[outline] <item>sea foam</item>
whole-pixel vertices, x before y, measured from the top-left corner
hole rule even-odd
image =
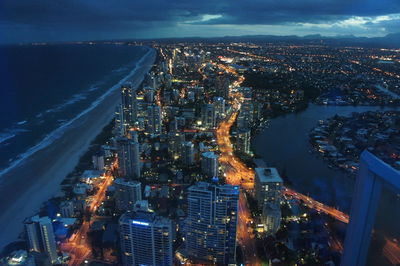
[[[43,149],[51,144],[56,140],[60,138],[64,133],[66,129],[70,128],[74,122],[86,114],[91,111],[96,107],[108,96],[122,85],[133,76],[136,72],[142,65],[146,58],[155,51],[149,47],[148,50],[142,57],[135,65],[134,69],[126,76],[104,93],[87,108],[70,120],[66,122],[56,129],[47,135],[37,144],[31,147],[25,152],[21,154],[5,168],[0,171],[0,177],[7,173],[19,165],[23,162],[33,154]],[[134,86],[139,85],[137,80]]]

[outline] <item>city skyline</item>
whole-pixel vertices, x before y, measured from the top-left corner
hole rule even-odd
[[[258,0],[150,1],[60,0],[4,0],[0,5],[0,77],[2,84],[0,91],[0,259],[0,265],[57,265],[80,266],[86,265],[157,266],[185,265],[252,266],[270,265],[391,266],[400,265],[400,57],[400,2],[396,0]]]

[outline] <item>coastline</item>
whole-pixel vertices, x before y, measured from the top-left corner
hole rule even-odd
[[[118,103],[119,96],[119,90],[112,87],[109,91],[104,94],[104,98],[96,105],[84,111],[77,117],[70,121],[62,136],[46,147],[40,150],[36,151],[17,167],[3,174],[0,186],[0,207],[2,210],[0,217],[0,225],[2,229],[0,232],[0,250],[17,239],[23,227],[23,220],[36,212],[45,201],[52,197],[60,194],[60,184],[64,179],[74,168],[78,162],[80,157],[88,148],[91,142],[111,120],[114,116],[115,108]],[[146,73],[150,70],[154,63],[156,54],[153,48],[149,48],[149,52],[144,54],[136,69],[119,82],[131,81],[134,87],[138,87],[141,83]]]

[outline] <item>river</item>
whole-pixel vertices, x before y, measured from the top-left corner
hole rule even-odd
[[[373,110],[389,110],[389,108],[385,108],[369,106],[322,106],[310,104],[308,108],[302,112],[289,114],[272,119],[268,122],[268,126],[254,137],[252,142],[253,150],[264,159],[268,166],[277,167],[280,173],[288,177],[293,184],[293,188],[302,193],[307,194],[317,200],[329,205],[337,207],[345,212],[349,213],[354,183],[354,179],[339,170],[330,169],[327,163],[310,151],[312,148],[308,141],[308,134],[311,129],[316,126],[319,120],[323,120],[335,115],[349,115],[353,112],[363,112]]]
[[[320,106],[311,104],[307,109],[301,112],[284,115],[270,120],[266,128],[259,133],[253,138],[252,145],[253,151],[262,157],[268,166],[275,167],[291,181],[294,189],[328,205],[336,207],[345,212],[349,213],[355,180],[342,171],[329,168],[327,162],[310,152],[312,148],[308,140],[308,134],[311,129],[316,126],[319,120],[323,120],[335,115],[349,115],[353,112],[361,112],[377,110],[393,110],[393,108],[386,108],[367,106]],[[380,200],[374,228],[390,238],[400,238],[400,229],[398,225],[400,218],[400,196],[385,188]],[[393,265],[382,255],[381,248],[374,247],[368,254],[368,265]],[[383,254],[389,250],[384,247]]]

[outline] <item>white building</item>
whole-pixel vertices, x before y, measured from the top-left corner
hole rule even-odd
[[[57,257],[56,244],[51,219],[48,217],[40,217],[37,215],[26,220],[24,224],[27,236],[29,250],[47,254],[53,264],[57,261],[58,255]]]
[[[141,206],[137,206],[136,210],[131,212],[127,212],[121,216],[119,222],[121,245],[122,261],[124,266],[154,265],[161,266],[170,266],[173,262],[173,249],[172,245],[174,232],[173,226],[171,220],[156,215],[153,211],[146,209],[145,204],[141,204]]]
[[[279,203],[281,199],[282,195],[283,181],[278,172],[276,168],[255,168],[255,192],[258,203],[262,206],[264,202]]]
[[[121,178],[118,178],[114,180],[115,193],[114,195],[115,199],[116,207],[118,210],[123,211],[132,210],[133,206],[136,202],[137,201],[142,199],[141,187],[141,183],[137,181],[127,181]]]
[[[280,203],[282,195],[283,181],[278,172],[276,168],[255,168],[256,175],[255,178],[255,186],[256,198],[258,202],[259,207],[262,211],[261,221],[262,221],[264,227],[264,231],[268,234],[275,234],[280,227],[281,217]]]

